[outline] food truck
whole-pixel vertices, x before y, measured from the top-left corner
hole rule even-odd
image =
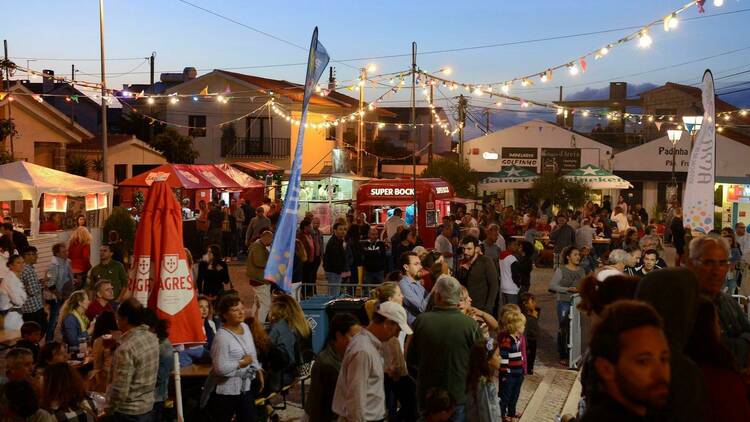
[[[403,217],[407,224],[412,225],[416,217],[417,232],[425,247],[430,248],[434,247],[437,227],[441,224],[443,216],[451,214],[450,203],[454,196],[453,187],[447,182],[439,178],[413,179],[389,179],[377,180],[362,184],[357,191],[357,211],[367,213],[368,222],[383,226],[396,208],[401,208],[404,213]],[[416,211],[413,207],[416,186]]]

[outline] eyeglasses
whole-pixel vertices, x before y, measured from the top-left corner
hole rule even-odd
[[[711,267],[724,267],[729,265],[729,261],[727,260],[705,260],[699,259],[695,261],[699,262],[702,266]]]

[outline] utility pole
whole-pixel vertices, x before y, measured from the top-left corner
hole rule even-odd
[[[108,152],[108,138],[107,115],[107,95],[105,68],[104,28],[104,0],[99,0],[100,39],[100,56],[101,78],[101,101],[102,123],[102,181],[107,182]]]
[[[486,133],[490,133],[491,132],[490,123],[490,109],[488,108],[485,109],[486,125]]]
[[[417,153],[416,124],[416,83],[417,65],[416,61],[417,53],[417,46],[416,42],[412,42],[412,79],[411,102],[411,114],[410,118],[411,126],[411,133],[413,148],[412,164],[413,166],[413,227],[414,225],[418,236],[419,226],[417,223],[417,200],[416,177],[416,157]]]
[[[458,153],[459,157],[458,162],[462,163],[464,159],[463,151],[464,135],[464,131],[466,116],[466,112],[467,100],[462,93],[459,97],[458,107],[459,133],[459,143],[458,147],[459,149]]]
[[[8,45],[7,40],[4,40],[4,54],[6,67],[5,68],[5,81],[7,89],[8,103],[7,110],[8,108],[8,120],[11,128],[9,136],[10,150],[11,157],[14,153],[13,138],[12,107],[12,103],[10,95],[11,89],[11,85],[9,70],[9,64]]]
[[[357,147],[356,174],[362,176],[363,167],[362,166],[363,162],[362,158],[365,133],[364,126],[364,100],[367,75],[367,68],[360,68],[359,93],[359,118],[357,136]]]
[[[154,74],[155,56],[155,52],[153,52],[149,58],[150,70],[150,86],[149,90],[153,92],[154,80]],[[148,124],[149,132],[149,137],[148,141],[153,143],[154,133],[154,128],[153,124]],[[153,118],[153,106],[149,104],[149,116]]]
[[[75,64],[71,64],[71,81],[74,82],[75,82]]]
[[[434,119],[433,115],[434,109],[434,102],[433,98],[434,94],[434,87],[432,83],[430,85],[430,95],[429,99],[430,103],[430,125],[428,141],[428,163],[432,161],[433,157],[434,128]]]

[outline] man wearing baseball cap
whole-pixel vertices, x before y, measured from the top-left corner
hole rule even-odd
[[[384,370],[382,354],[382,344],[403,331],[409,336],[413,333],[407,322],[407,314],[402,306],[394,302],[385,302],[380,304],[367,327],[353,337],[344,355],[334,395],[332,406],[333,411],[343,420],[349,422],[361,422],[384,421],[386,416],[384,381]]]

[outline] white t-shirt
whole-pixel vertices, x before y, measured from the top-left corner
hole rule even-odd
[[[400,217],[394,215],[389,218],[386,222],[385,226],[386,230],[387,238],[389,240],[396,234],[398,226],[402,226],[407,227],[406,222]]]
[[[447,238],[441,233],[435,240],[435,246],[434,250],[441,253],[453,253],[453,247],[449,239]],[[444,257],[444,259],[447,263],[449,268],[452,270],[453,268],[453,261],[454,261],[453,257],[448,258]]]
[[[622,213],[619,214],[615,215],[614,214],[611,218],[612,221],[616,222],[617,226],[619,232],[623,233],[626,232],[629,227],[629,224],[626,215]]]
[[[519,286],[514,283],[512,278],[511,265],[515,262],[517,262],[517,258],[512,254],[507,256],[499,261],[500,272],[501,282],[501,292],[507,294],[518,294],[519,290]]]
[[[737,242],[740,246],[743,258],[746,263],[750,264],[750,234],[746,233],[745,235],[736,237]]]

